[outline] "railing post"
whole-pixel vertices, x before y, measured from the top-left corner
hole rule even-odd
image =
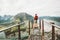
[[[55,40],[55,28],[52,24],[52,40]]]
[[[32,21],[32,30],[33,28],[33,19]]]
[[[29,36],[30,34],[30,19],[29,21]]]
[[[18,40],[21,40],[21,36],[20,25],[18,25]],[[19,23],[18,22],[18,24],[19,24]]]
[[[39,26],[41,30],[41,20],[39,20]]]
[[[44,40],[44,21],[42,19],[42,40]]]
[[[16,36],[14,31],[14,38]]]

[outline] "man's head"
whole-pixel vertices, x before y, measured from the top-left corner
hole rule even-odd
[[[34,15],[37,16],[37,14]]]

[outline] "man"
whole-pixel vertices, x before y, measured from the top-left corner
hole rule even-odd
[[[34,19],[35,23],[37,23],[38,17],[36,13]]]

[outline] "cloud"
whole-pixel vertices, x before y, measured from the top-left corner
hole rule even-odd
[[[11,15],[15,15],[20,12],[26,12],[34,16],[35,12],[36,14],[37,12],[38,16],[60,16],[60,7],[59,3],[60,5],[60,0],[0,0],[0,15],[6,15],[4,14]]]

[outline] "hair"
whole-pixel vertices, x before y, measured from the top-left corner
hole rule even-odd
[[[35,15],[37,15],[36,13]]]

